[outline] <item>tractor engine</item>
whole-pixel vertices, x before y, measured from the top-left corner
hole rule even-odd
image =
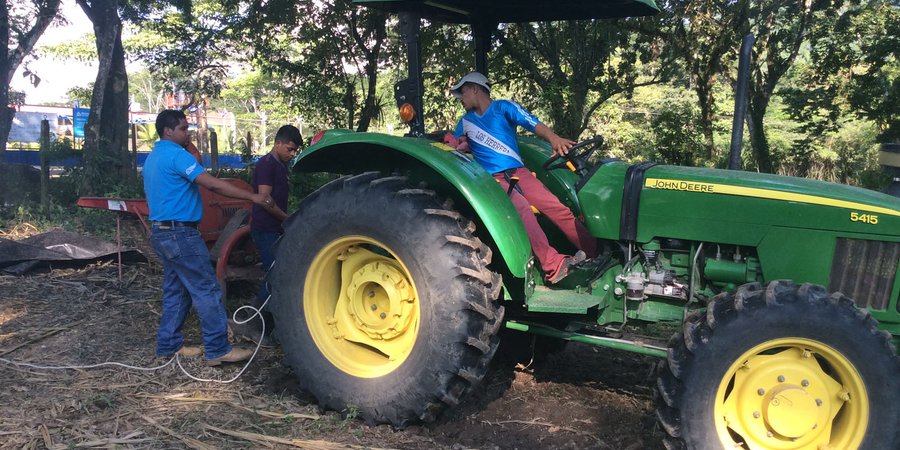
[[[750,250],[731,245],[702,244],[673,239],[651,240],[643,245],[635,258],[640,260],[618,277],[617,281],[626,285],[625,296],[627,300],[638,301],[651,297],[665,297],[686,300],[692,288],[697,296],[710,297],[724,290],[734,290],[738,285],[760,280],[762,275],[759,260]],[[696,277],[692,286],[691,277]]]

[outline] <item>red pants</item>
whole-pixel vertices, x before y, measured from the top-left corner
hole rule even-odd
[[[532,205],[536,208],[561,230],[570,242],[578,248],[582,250],[590,257],[596,256],[596,239],[590,234],[582,223],[576,219],[570,210],[565,206],[525,167],[520,167],[511,175],[519,178],[517,186],[522,190],[521,194],[517,189],[513,189],[510,198],[517,211],[522,219],[532,248],[544,272],[549,276],[553,276],[565,257],[550,245],[546,235],[540,227],[532,210]],[[508,190],[509,185],[503,173],[498,173],[493,175],[499,182],[504,190]]]

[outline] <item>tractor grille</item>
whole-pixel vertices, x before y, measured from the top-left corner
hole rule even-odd
[[[900,243],[838,238],[829,280],[829,290],[833,292],[838,291],[843,293],[853,299],[858,306],[878,310],[886,309],[892,291],[900,256]]]

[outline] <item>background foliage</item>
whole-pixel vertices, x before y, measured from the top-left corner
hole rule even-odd
[[[887,181],[877,164],[878,143],[900,142],[900,61],[900,9],[891,0],[736,0],[731,2],[671,0],[658,2],[663,12],[650,18],[501,25],[495,33],[489,58],[494,97],[515,99],[564,136],[580,140],[600,133],[606,137],[606,155],[633,161],[651,159],[672,164],[721,167],[726,163],[731,129],[737,54],[744,33],[756,35],[751,71],[750,108],[743,156],[744,168],[879,188]],[[127,74],[129,98],[151,112],[163,108],[166,96],[181,95],[186,108],[201,108],[208,114],[234,114],[234,124],[216,128],[222,151],[262,154],[270,149],[273,131],[286,122],[300,126],[306,140],[317,131],[333,127],[401,134],[407,131],[394,110],[393,84],[406,76],[405,53],[395,17],[342,0],[309,2],[229,0],[119,0],[113,3],[122,24],[122,45],[127,61],[140,62],[146,69]],[[425,74],[425,123],[428,131],[453,129],[462,109],[446,88],[474,66],[472,35],[467,26],[424,23],[421,34]],[[93,35],[52,47],[39,47],[30,57],[100,59]],[[139,182],[122,175],[88,180],[90,190],[97,193],[117,192]],[[44,3],[34,0],[34,7],[7,9],[12,30],[26,30]],[[71,89],[68,100],[88,105],[98,90],[92,85]],[[107,151],[87,164],[109,164],[122,154]],[[139,140],[145,144],[154,141],[153,129],[140,129]],[[24,34],[10,33],[7,48],[14,48]],[[69,182],[76,194],[85,192],[87,185]],[[109,1],[80,1],[91,7],[109,5]],[[96,168],[86,167],[80,175],[96,173]],[[51,1],[49,9],[54,15],[59,7]]]

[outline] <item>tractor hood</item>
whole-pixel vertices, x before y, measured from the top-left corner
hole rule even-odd
[[[385,10],[392,13],[403,11],[419,12],[423,18],[431,21],[469,24],[478,23],[509,23],[566,20],[618,18],[653,15],[660,12],[653,0],[558,0],[550,2],[542,0],[494,0],[490,1],[478,0],[354,0],[354,3]]]
[[[642,243],[658,236],[749,245],[756,245],[774,228],[831,231],[860,235],[900,236],[900,199],[870,190],[827,182],[750,172],[671,166],[631,166],[618,162],[603,166],[580,190],[579,195],[585,215],[597,219],[591,231],[597,236],[613,239],[635,239]]]
[[[750,172],[668,166],[655,166],[646,170],[641,185],[638,231],[642,229],[640,221],[653,217],[679,215],[706,228],[719,228],[715,223],[747,225],[751,230],[770,226],[884,235],[900,235],[900,199],[870,190],[828,182]]]

